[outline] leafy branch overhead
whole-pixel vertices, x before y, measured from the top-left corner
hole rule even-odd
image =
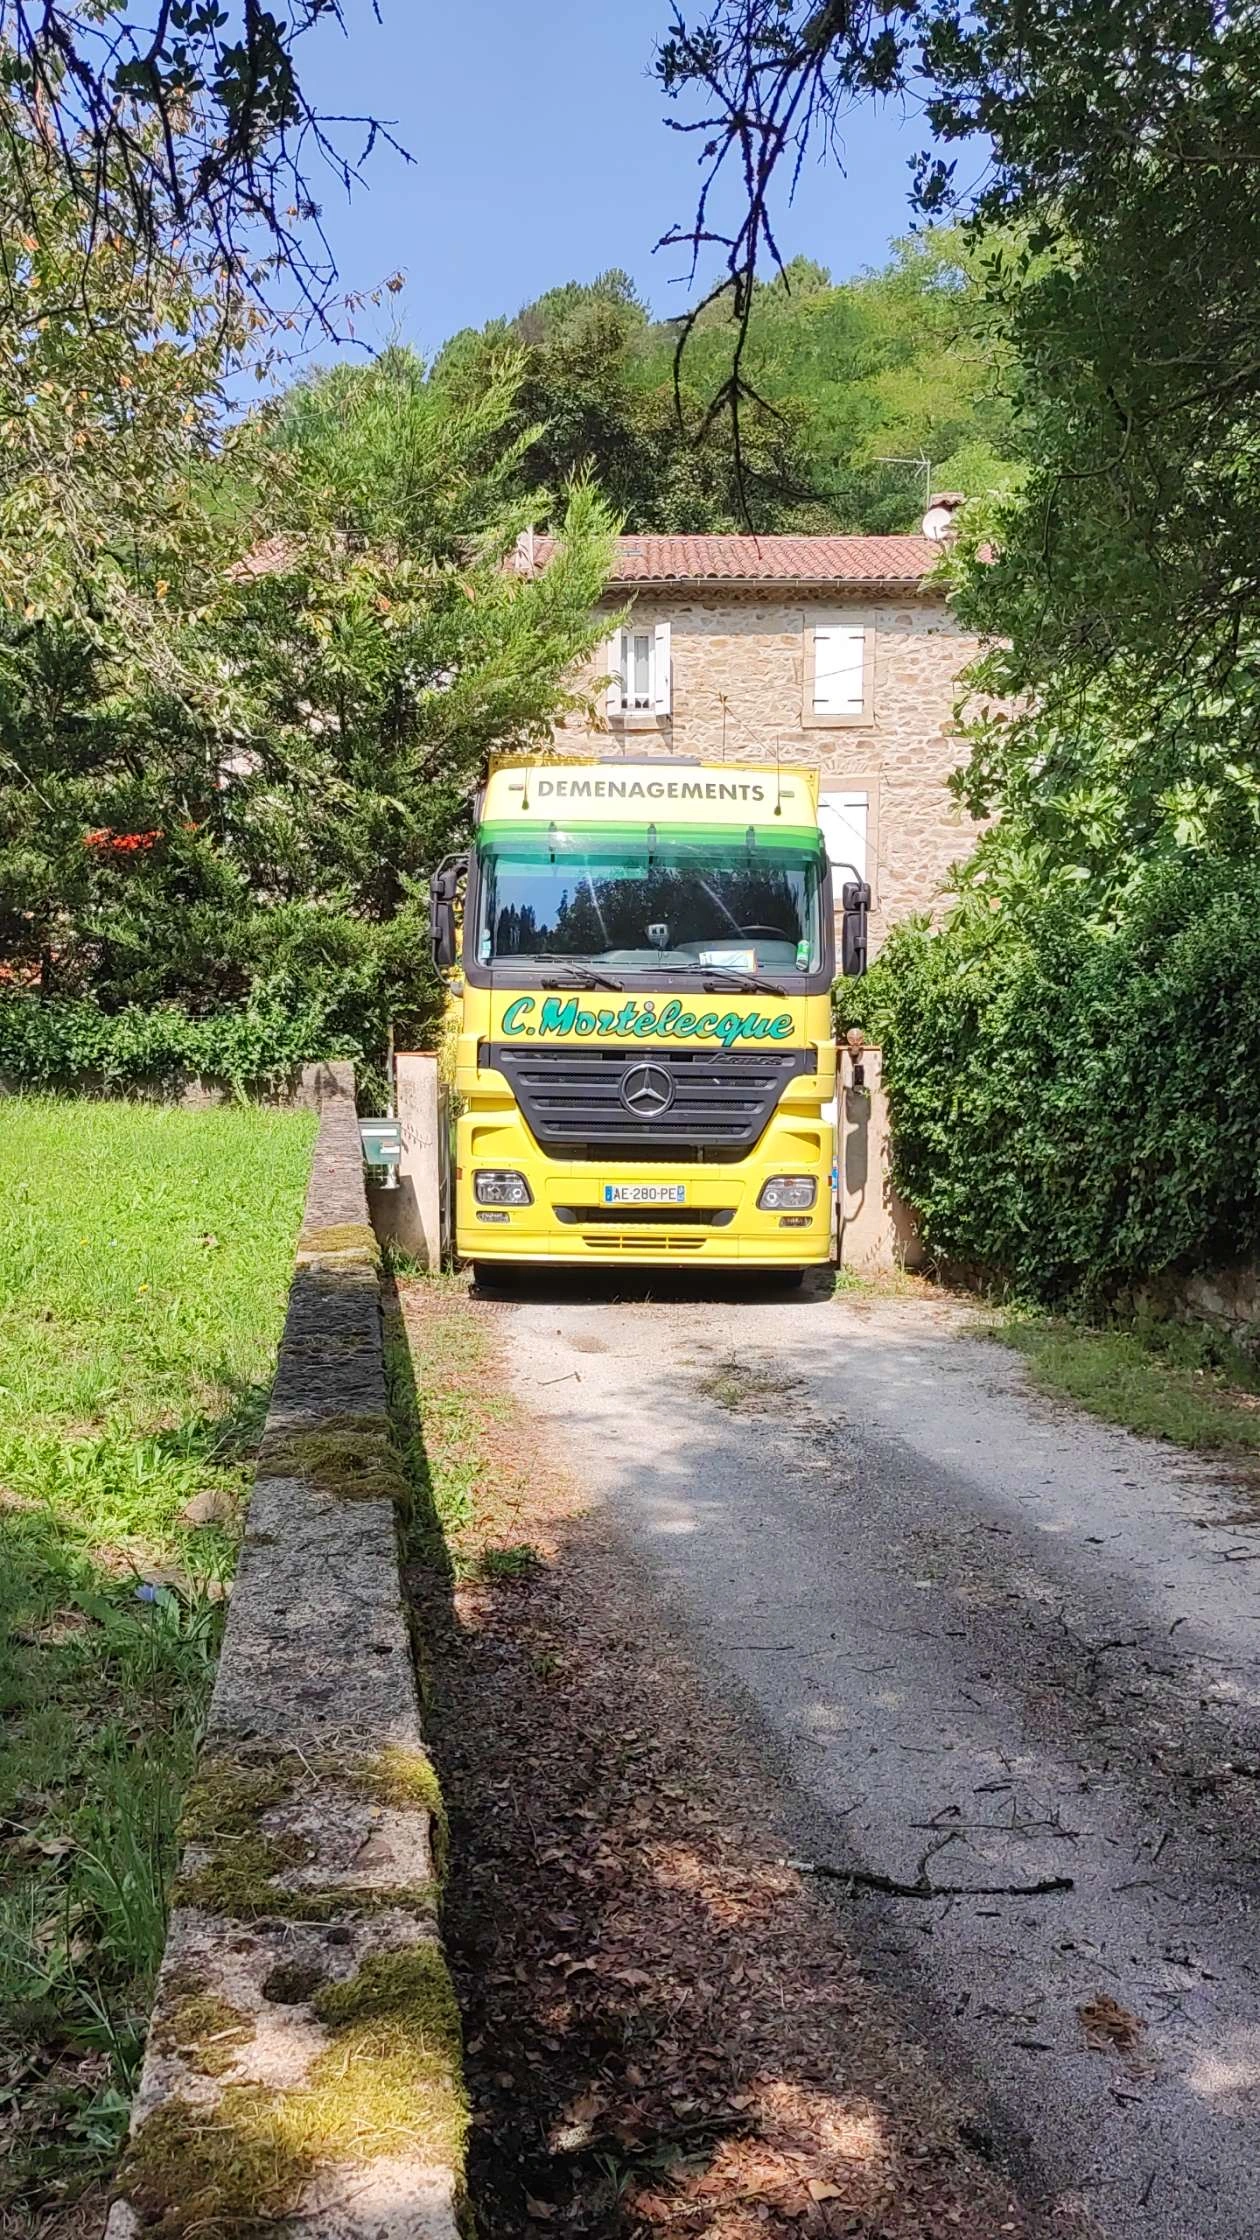
[[[62,169],[86,220],[79,286],[85,302],[94,295],[96,246],[110,235],[131,241],[144,261],[164,253],[179,235],[227,293],[261,293],[278,270],[286,274],[300,305],[326,325],[337,273],[320,218],[320,194],[330,184],[346,192],[360,182],[363,166],[380,140],[406,155],[387,124],[376,117],[324,114],[308,96],[299,67],[301,44],[313,32],[352,31],[378,14],[372,0],[300,0],[284,18],[253,0],[146,0],[126,10],[115,0],[0,0],[0,79],[27,132]],[[38,178],[19,175],[25,220],[32,225],[42,204]]]
[[[1232,469],[1260,392],[1256,347],[1257,185],[1260,169],[1260,27],[1251,8],[1162,0],[987,0],[964,10],[951,0],[814,8],[799,0],[722,0],[694,20],[677,13],[657,59],[677,129],[697,137],[702,153],[696,216],[674,236],[724,260],[715,290],[734,310],[734,342],[725,384],[733,410],[752,395],[746,352],[758,267],[779,262],[776,214],[809,152],[844,163],[844,120],[860,102],[891,100],[922,116],[925,146],[914,188],[921,213],[969,217],[973,253],[994,255],[993,310],[1022,370],[1013,401],[1039,420],[1024,450],[1046,460],[1047,478],[1028,514],[1043,537],[1083,553],[1076,482],[1097,483],[1152,571],[1166,508],[1182,533],[1193,509],[1206,526],[1203,577],[1219,612],[1245,604],[1251,566],[1234,592],[1242,484]],[[1102,615],[1110,554],[1101,555],[1090,587]],[[1228,553],[1211,526],[1221,501]],[[1091,596],[1087,628],[1099,632]]]

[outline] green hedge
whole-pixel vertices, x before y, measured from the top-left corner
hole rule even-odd
[[[325,1007],[317,1001],[286,999],[277,994],[238,1008],[225,1008],[197,1017],[175,1006],[127,1007],[109,1013],[89,999],[62,998],[44,1002],[28,994],[0,998],[0,1080],[7,1089],[96,1088],[116,1093],[178,1087],[181,1082],[199,1077],[220,1082],[238,1094],[283,1089],[304,1063],[335,1056],[361,1060],[364,1052],[352,1041],[331,1031]]]
[[[1187,864],[1150,872],[1115,927],[1090,926],[1071,897],[1055,896],[1017,916],[969,910],[935,934],[919,922],[896,931],[869,978],[836,991],[840,1025],[860,1024],[882,1046],[894,1128],[894,1171],[898,1188],[917,1210],[930,1252],[1005,1279],[1023,1296],[1093,1305],[1161,1272],[1222,1265],[1260,1250],[1260,871]]]

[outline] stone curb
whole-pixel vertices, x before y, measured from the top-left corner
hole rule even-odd
[[[263,2227],[313,2240],[454,2240],[467,2229],[462,2174],[466,2125],[457,2012],[436,1928],[445,1832],[437,1783],[425,1751],[400,1583],[395,1494],[402,1489],[386,1411],[377,1251],[366,1209],[352,1067],[322,1068],[320,1122],[282,1345],[200,1763],[184,1805],[180,1867],[139,2090],[107,2227],[108,2240],[230,2235]]]

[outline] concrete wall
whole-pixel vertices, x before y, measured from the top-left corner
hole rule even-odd
[[[443,1228],[443,1179],[447,1163],[446,1142],[449,1123],[445,1088],[440,1076],[440,1061],[436,1052],[397,1052],[395,1059],[395,1108],[400,1125],[402,1154],[393,1187],[374,1182],[368,1191],[371,1216],[377,1237],[410,1256],[429,1273],[441,1268],[445,1240]]]
[[[965,756],[951,725],[956,676],[976,650],[976,641],[960,632],[943,597],[937,592],[894,597],[796,593],[784,596],[724,590],[711,595],[652,588],[635,594],[633,616],[639,626],[669,620],[672,643],[672,716],[610,718],[604,728],[572,716],[557,729],[556,747],[584,756],[673,754],[734,763],[782,760],[821,769],[830,784],[867,792],[870,804],[869,870],[874,890],[873,949],[896,919],[930,906],[946,886],[950,865],[971,850],[978,829],[951,800],[945,780]],[[827,619],[865,628],[872,667],[869,719],[824,726],[806,720],[805,687],[809,627]],[[589,682],[607,667],[606,653],[586,673]]]
[[[869,1047],[860,1056],[861,1084],[855,1082],[855,1060],[849,1052],[841,1052],[837,1101],[838,1219],[838,1259],[841,1266],[856,1273],[870,1274],[923,1266],[924,1256],[914,1213],[894,1191],[891,1180],[891,1127],[888,1102],[882,1079],[882,1052]]]
[[[456,2010],[436,1931],[443,1826],[436,1782],[425,1752],[399,1578],[396,1506],[403,1489],[386,1413],[377,1250],[367,1219],[351,1067],[323,1068],[323,1104],[288,1314],[200,1764],[185,1802],[180,1870],[140,2087],[109,2225],[109,2240],[262,2229],[322,2240],[458,2240],[465,2124]]]

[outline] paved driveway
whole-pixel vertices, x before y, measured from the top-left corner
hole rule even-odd
[[[872,1878],[837,1895],[851,1940],[867,1967],[904,1987],[938,2060],[964,2063],[1053,2199],[1089,2208],[1110,2240],[1256,2240],[1260,2225],[1260,1505],[1185,1458],[1067,1413],[1028,1393],[1017,1357],[969,1333],[965,1316],[932,1300],[670,1295],[621,1303],[587,1289],[543,1287],[506,1305],[502,1318],[519,1393],[552,1429],[709,1671],[745,1710],[751,1747],[775,1751],[799,1798],[802,1855]],[[962,1894],[893,1895],[880,1881]]]

